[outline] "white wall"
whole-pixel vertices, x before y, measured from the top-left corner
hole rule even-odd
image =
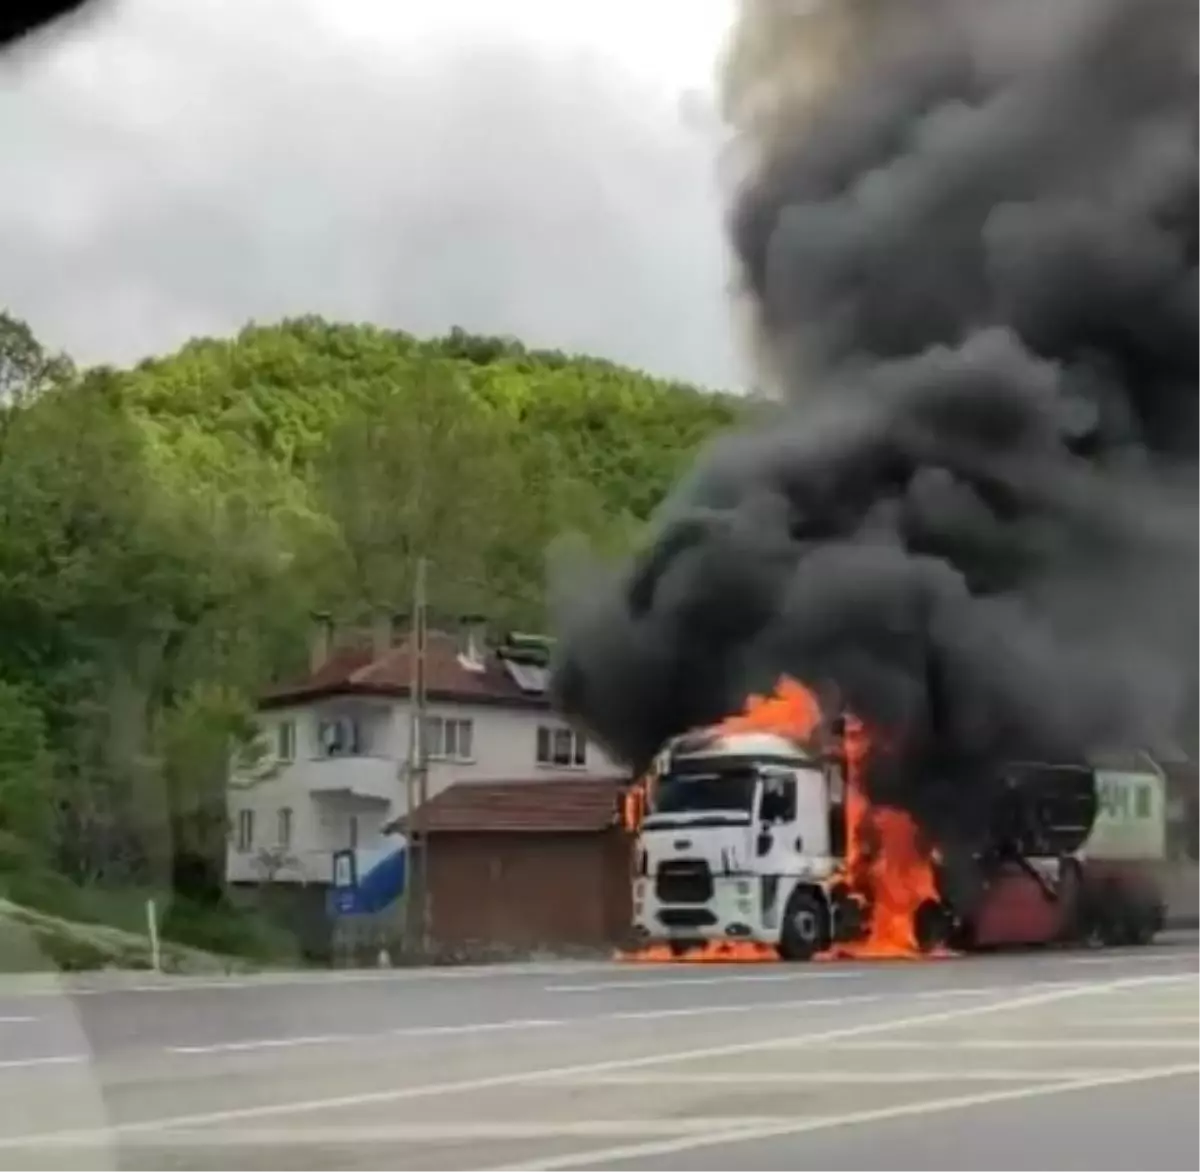
[[[406,813],[406,794],[399,770],[409,751],[408,709],[406,703],[355,699],[278,709],[261,714],[263,741],[274,756],[279,724],[290,721],[294,729],[294,753],[291,762],[279,762],[273,776],[246,789],[231,787],[229,801],[231,831],[226,878],[234,882],[261,882],[264,873],[256,861],[259,850],[276,845],[279,808],[292,808],[292,854],[298,865],[276,873],[276,882],[329,881],[331,852],[350,846],[349,818],[357,817],[359,849],[373,850],[386,845],[377,831],[386,821]],[[429,704],[429,716],[471,720],[471,761],[430,759],[429,780],[431,797],[458,781],[523,780],[545,776],[611,776],[621,771],[595,744],[588,744],[586,766],[540,765],[537,761],[537,726],[564,726],[552,712],[483,705]],[[362,751],[356,756],[328,759],[319,751],[318,723],[340,715],[355,715],[363,731]],[[254,810],[255,842],[251,852],[238,851],[236,836],[238,810]]]

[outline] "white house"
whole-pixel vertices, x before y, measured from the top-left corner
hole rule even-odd
[[[382,828],[407,812],[412,642],[383,626],[353,646],[336,648],[329,623],[319,623],[307,678],[263,696],[259,717],[270,764],[265,781],[233,773],[229,791],[230,835],[226,878],[233,883],[329,883],[334,851],[351,848],[368,857],[388,845]],[[557,716],[548,705],[544,643],[515,636],[501,647],[485,646],[480,625],[466,622],[458,633],[429,632],[425,656],[426,740],[429,797],[458,782],[613,776],[623,772],[601,750]]]

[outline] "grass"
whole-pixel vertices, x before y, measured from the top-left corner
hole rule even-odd
[[[156,901],[163,968],[168,971],[189,972],[233,971],[268,965],[295,964],[299,959],[293,936],[260,914],[225,904],[202,905],[159,889],[81,887],[43,866],[10,839],[0,842],[0,970],[6,972],[110,968],[149,969],[151,964],[146,905],[148,898]]]
[[[71,921],[0,899],[0,972],[84,971],[102,969],[148,970],[152,967],[148,937],[106,925]],[[236,958],[222,956],[173,942],[163,942],[160,960],[164,971],[182,973],[223,973],[247,970],[254,967]]]

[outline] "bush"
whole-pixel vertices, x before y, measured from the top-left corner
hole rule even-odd
[[[0,835],[0,899],[29,914],[24,945],[14,938],[10,909],[7,935],[0,934],[0,968],[12,967],[5,954],[29,954],[16,968],[56,966],[67,971],[112,965],[130,968],[149,968],[146,899],[156,899],[164,957],[173,944],[224,958],[238,958],[259,963],[296,963],[300,953],[290,933],[253,910],[241,909],[225,903],[201,904],[160,890],[82,888],[36,862],[19,841]],[[54,931],[45,930],[42,920],[55,920]],[[37,953],[42,956],[39,965],[29,963]]]

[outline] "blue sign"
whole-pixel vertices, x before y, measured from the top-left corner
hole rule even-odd
[[[335,888],[331,891],[330,906],[331,913],[336,916],[345,916],[358,914],[360,910],[359,903],[359,894],[356,888],[347,888],[341,889]]]
[[[332,863],[332,884],[328,900],[329,914],[336,916],[354,915],[359,911],[357,852],[351,848],[333,852]]]
[[[398,847],[386,848],[382,851],[360,851],[346,849],[334,852],[332,860],[332,882],[327,901],[329,913],[334,916],[367,915],[379,913],[394,903],[405,890],[407,869],[407,844],[403,843]]]
[[[358,886],[358,876],[357,853],[353,848],[333,852],[332,869],[332,875],[333,887],[338,890],[352,890]]]

